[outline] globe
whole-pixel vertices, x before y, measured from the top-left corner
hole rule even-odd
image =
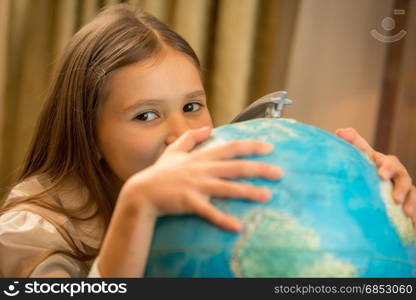
[[[272,200],[266,203],[258,203],[242,199],[229,199],[213,198],[212,203],[221,210],[239,219],[243,225],[242,232],[234,233],[226,231],[197,216],[191,215],[162,217],[157,222],[145,272],[146,277],[416,277],[416,240],[411,221],[403,214],[401,206],[394,203],[391,196],[392,183],[380,179],[375,166],[363,152],[332,134],[321,129],[289,119],[256,119],[215,128],[210,139],[198,147],[204,149],[235,140],[257,140],[272,143],[275,149],[270,154],[236,158],[248,159],[282,167],[285,175],[279,180],[253,178],[235,179],[235,181],[266,187],[272,191]]]

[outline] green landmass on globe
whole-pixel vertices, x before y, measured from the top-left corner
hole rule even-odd
[[[416,238],[411,221],[404,216],[400,205],[395,204],[391,196],[391,183],[380,179],[372,162],[363,152],[332,134],[318,128],[289,119],[256,119],[215,128],[210,139],[198,147],[207,148],[234,140],[259,140],[274,144],[274,150],[271,154],[238,158],[259,161],[282,167],[285,171],[282,179],[275,181],[256,178],[234,180],[268,188],[272,191],[272,200],[266,203],[256,203],[241,199],[226,199],[215,198],[211,201],[221,210],[238,218],[244,226],[242,232],[236,234],[225,231],[196,216],[171,216],[160,218],[157,223],[145,275],[149,277],[416,277]]]

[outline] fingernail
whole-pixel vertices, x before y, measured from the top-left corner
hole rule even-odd
[[[348,137],[348,133],[345,128],[341,128],[343,129],[338,130],[336,134],[338,134],[336,135],[343,138],[347,138]]]
[[[389,175],[387,171],[383,170],[381,170],[379,171],[379,175],[382,179],[386,180],[389,179],[388,175]]]
[[[265,152],[269,152],[273,150],[273,144],[267,143],[263,143],[262,149],[261,150]]]
[[[404,199],[404,194],[401,192],[396,192],[393,197],[398,203],[402,203]]]
[[[414,212],[414,207],[412,206],[407,205],[407,207],[405,209],[405,213],[408,217],[412,217]]]
[[[273,178],[279,179],[282,175],[283,173],[282,169],[278,167],[274,167],[274,169],[273,167],[270,173],[270,176]]]
[[[271,194],[270,190],[266,189],[262,189],[259,193],[259,195],[261,199],[261,200],[266,201],[267,201],[271,198]]]
[[[336,135],[339,136],[343,134],[343,133],[342,129],[337,129],[335,132]]]
[[[236,221],[233,226],[232,225],[234,231],[237,232],[241,231],[242,227],[242,224],[240,222]]]

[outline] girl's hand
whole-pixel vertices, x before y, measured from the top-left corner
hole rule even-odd
[[[403,204],[403,210],[406,215],[411,218],[414,226],[416,229],[416,189],[414,185],[412,185],[412,180],[405,167],[402,165],[397,157],[392,155],[385,155],[374,150],[358,133],[354,128],[346,128],[344,129],[338,129],[334,132],[337,136],[345,140],[368,154],[370,158],[374,161],[378,169],[378,173],[381,178],[385,180],[393,180],[393,198],[397,204]]]
[[[268,200],[271,196],[270,191],[264,188],[228,181],[224,179],[244,177],[261,177],[274,180],[281,177],[282,173],[280,168],[256,162],[230,159],[241,156],[266,154],[272,151],[272,146],[263,142],[247,141],[235,141],[208,149],[191,151],[197,144],[209,138],[211,128],[205,127],[200,129],[192,130],[186,132],[167,148],[155,164],[135,174],[126,181],[122,193],[130,195],[131,200],[139,202],[143,208],[143,200],[150,215],[156,217],[164,215],[196,214],[225,229],[232,231],[240,231],[241,225],[237,219],[221,211],[210,203],[210,196],[233,198],[244,198],[254,201],[263,202]]]

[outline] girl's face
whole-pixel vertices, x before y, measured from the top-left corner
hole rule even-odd
[[[206,104],[206,97],[198,70],[189,57],[178,51],[169,48],[157,57],[123,67],[115,71],[109,79],[106,88],[106,97],[98,113],[97,120],[97,136],[100,153],[116,176],[124,182],[130,176],[154,163],[168,145],[175,141],[179,136],[187,130],[213,125]]]

